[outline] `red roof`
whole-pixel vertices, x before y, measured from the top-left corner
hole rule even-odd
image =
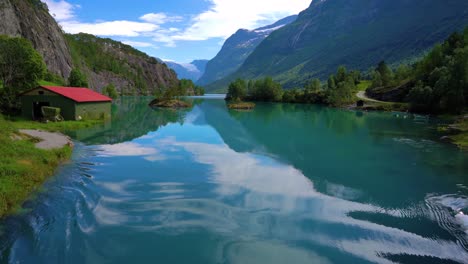
[[[87,88],[64,87],[52,86],[39,86],[54,93],[61,95],[70,99],[76,102],[82,103],[83,102],[111,102],[112,99],[99,93],[98,93]]]

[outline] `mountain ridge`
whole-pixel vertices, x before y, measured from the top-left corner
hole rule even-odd
[[[244,29],[240,29],[226,40],[223,46],[216,56],[207,63],[205,72],[196,83],[202,86],[223,78],[236,71],[259,44],[272,32],[294,21],[297,17],[297,15],[293,15],[282,19],[270,25],[251,30]]]
[[[189,63],[180,63],[172,61],[164,61],[168,67],[172,69],[176,72],[179,79],[189,79],[195,82],[204,74],[206,66],[208,60],[195,60]]]
[[[350,2],[343,0],[329,0],[325,1],[312,2],[309,8],[300,13],[296,21],[275,31],[262,41],[236,72],[221,80],[206,86],[207,91],[225,90],[229,82],[237,78],[256,79],[266,76],[273,76],[275,80],[280,81],[286,88],[301,87],[311,78],[318,77],[324,80],[340,65],[344,65],[349,68],[365,71],[382,60],[392,63],[398,63],[421,55],[435,44],[441,42],[453,32],[461,30],[468,22],[468,2],[455,0],[442,1],[438,0],[411,1],[403,0],[384,0],[378,1],[358,0]]]

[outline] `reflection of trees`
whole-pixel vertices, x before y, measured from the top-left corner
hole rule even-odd
[[[158,109],[154,110],[147,105],[153,99],[149,97],[123,97],[112,104],[112,120],[108,123],[90,128],[76,131],[70,133],[72,137],[86,144],[115,144],[131,140],[142,136],[152,131],[156,131],[159,127],[167,125],[169,123],[183,122],[187,110]]]
[[[204,105],[207,122],[217,130],[229,147],[237,151],[248,152],[257,152],[274,157],[292,165],[314,181],[315,187],[323,192],[327,192],[327,183],[331,182],[363,191],[371,196],[363,199],[376,199],[381,204],[398,205],[407,200],[422,200],[427,193],[453,190],[453,180],[460,177],[466,172],[467,156],[450,148],[431,143],[424,139],[434,139],[435,135],[428,125],[418,124],[409,118],[399,118],[389,113],[361,113],[317,106],[278,104],[257,104],[256,110],[249,112],[225,111],[231,115],[222,114],[217,111],[209,111],[209,106]],[[406,139],[409,143],[396,142],[400,138]],[[425,148],[437,148],[430,152]],[[395,197],[395,193],[403,194]]]

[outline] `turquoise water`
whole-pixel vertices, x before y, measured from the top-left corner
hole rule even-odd
[[[438,142],[439,135],[434,122],[424,117],[393,113],[366,113],[303,105],[259,104],[253,112],[227,111],[224,101],[216,98],[195,99],[193,108],[188,110],[154,110],[146,106],[151,98],[124,98],[113,105],[113,122],[90,129],[70,132],[76,145],[72,160],[60,168],[45,186],[24,205],[26,211],[1,221],[0,262],[5,263],[427,263],[468,263],[468,223],[458,212],[468,212],[468,155],[451,146]]]

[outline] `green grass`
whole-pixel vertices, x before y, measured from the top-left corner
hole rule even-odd
[[[468,150],[468,119],[460,119],[460,120],[456,122],[452,125],[451,126],[455,128],[459,131],[457,134],[449,136],[453,143],[457,145],[459,147],[464,150]]]
[[[372,82],[373,81],[368,80],[364,80],[360,82],[357,86],[357,91],[364,91],[371,86]]]
[[[39,80],[39,85],[44,86],[61,86],[63,85],[59,84],[53,82],[42,80],[40,82]]]
[[[21,208],[21,204],[30,196],[30,194],[39,188],[49,176],[53,174],[57,166],[69,158],[72,152],[72,147],[66,146],[60,149],[50,150],[42,150],[35,147],[34,143],[35,139],[19,134],[16,128],[17,124],[15,122],[7,121],[0,115],[0,210],[0,218]]]
[[[18,118],[10,118],[7,120],[0,114],[0,218],[16,211],[21,208],[22,203],[36,190],[40,188],[47,178],[53,174],[57,166],[70,158],[72,151],[72,147],[66,146],[60,149],[48,150],[37,149],[34,144],[37,140],[21,134],[17,131],[20,129],[37,129],[47,131],[61,132],[79,129],[93,126],[102,122],[101,120],[71,121],[42,123]]]
[[[12,127],[16,129],[35,129],[54,132],[63,132],[86,128],[94,126],[103,122],[104,121],[98,120],[90,120],[74,121],[52,122],[45,123],[16,118],[14,118],[9,122]]]

